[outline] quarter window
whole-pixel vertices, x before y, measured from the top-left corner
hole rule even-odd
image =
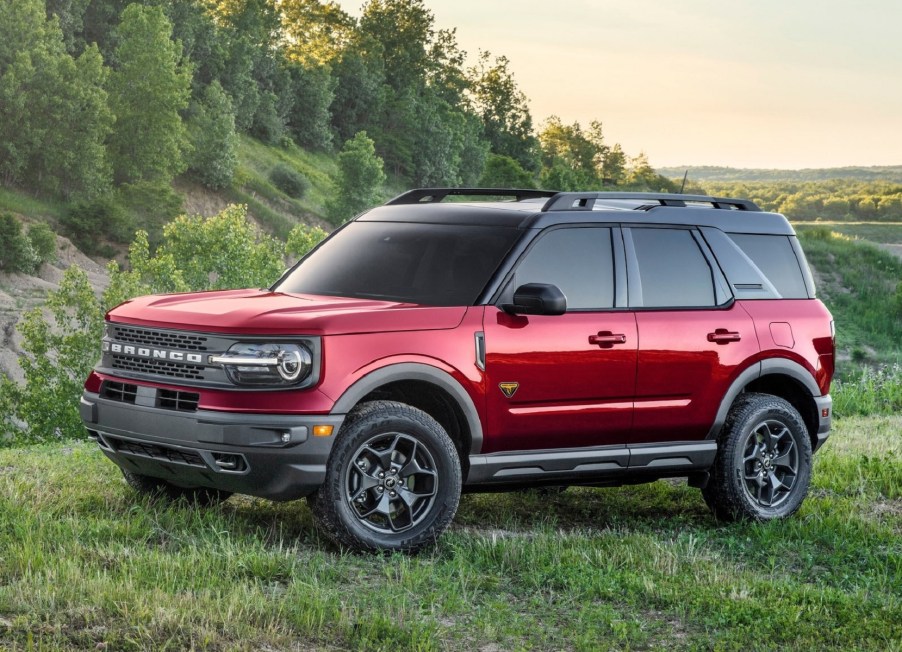
[[[792,299],[808,299],[808,293],[799,263],[788,236],[747,234],[729,234],[730,237],[767,277],[783,298]]]
[[[691,232],[685,229],[634,228],[630,230],[637,260],[643,307],[707,307],[716,305],[715,292],[711,268]]]

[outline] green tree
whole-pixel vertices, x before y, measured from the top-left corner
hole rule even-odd
[[[358,132],[352,139],[346,142],[338,156],[338,173],[335,179],[336,195],[327,204],[327,212],[330,218],[337,223],[347,220],[366,208],[378,203],[379,189],[386,178],[383,169],[383,160],[376,155],[374,144],[365,132]]]
[[[601,183],[598,174],[597,162],[604,154],[600,140],[599,123],[593,123],[594,138],[585,132],[577,121],[572,125],[564,125],[558,116],[551,116],[546,121],[538,137],[542,148],[543,185],[568,190],[586,189],[598,187]]]
[[[535,188],[535,182],[531,174],[522,168],[518,162],[512,158],[504,155],[490,154],[487,159],[484,172],[479,182],[480,187],[491,188]]]
[[[336,2],[315,0],[282,0],[280,7],[281,11],[282,29],[286,42],[286,54],[289,58],[302,64],[314,68],[331,63],[337,59],[354,35],[355,21]]]
[[[364,39],[369,39],[379,44],[384,62],[386,82],[395,92],[403,92],[425,85],[427,73],[430,68],[429,49],[432,42],[434,17],[421,0],[370,0],[364,6],[358,29]]]
[[[110,173],[103,146],[112,121],[104,89],[105,71],[98,49],[88,47],[77,60],[66,53],[57,19],[46,21],[41,0],[22,0],[9,3],[0,3],[0,180],[7,184],[18,184],[46,194],[92,194],[103,191],[108,185]]]
[[[9,273],[16,272],[31,273],[37,268],[41,261],[32,244],[23,232],[21,224],[17,218],[11,214],[5,212],[0,214],[0,270]]]
[[[161,8],[131,4],[123,11],[115,57],[119,67],[110,76],[110,103],[116,118],[115,128],[109,142],[111,156],[117,179],[123,181],[154,179],[168,180],[186,170],[185,153],[190,148],[180,114],[189,104],[191,73],[190,66],[182,61],[181,46],[171,40],[172,27]]]
[[[299,258],[304,256],[328,236],[328,233],[319,227],[299,224],[292,228],[287,240],[286,251],[290,254]]]
[[[515,159],[526,170],[537,171],[539,167],[538,155],[538,142],[533,134],[533,125],[526,95],[519,89],[509,68],[510,62],[504,55],[493,59],[489,51],[481,51],[476,65],[469,69],[470,91],[475,111],[483,121],[485,137],[490,144],[492,153],[505,155]]]
[[[188,126],[192,147],[189,168],[204,185],[214,189],[222,188],[231,182],[238,160],[238,139],[235,129],[235,121],[230,98],[223,90],[218,81],[214,81],[204,92],[202,101],[194,104],[191,119]]]
[[[332,140],[330,107],[333,101],[336,82],[327,66],[293,64],[291,68],[291,84],[290,91],[294,108],[288,119],[288,126],[295,141],[300,145],[309,149],[331,151],[332,147]]]
[[[38,222],[29,226],[27,234],[28,239],[37,258],[40,263],[56,261],[56,235],[50,227],[44,222]]]
[[[619,143],[615,143],[605,155],[602,167],[602,179],[605,184],[615,185],[620,185],[624,183],[626,179],[627,157]]]

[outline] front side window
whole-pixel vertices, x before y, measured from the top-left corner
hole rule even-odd
[[[612,308],[614,304],[614,271],[611,232],[610,228],[586,227],[555,229],[539,237],[519,264],[504,296],[512,296],[515,288],[528,283],[542,283],[555,285],[565,294],[568,310],[590,310]]]
[[[631,228],[630,232],[638,265],[638,282],[641,288],[642,303],[643,307],[708,307],[716,305],[716,296],[711,268],[691,232],[685,229],[651,228]]]

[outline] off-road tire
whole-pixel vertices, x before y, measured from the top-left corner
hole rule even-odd
[[[460,500],[461,486],[460,461],[455,446],[443,428],[429,414],[405,404],[388,401],[375,401],[362,404],[347,419],[338,435],[330,456],[324,484],[307,499],[319,529],[339,546],[360,552],[395,551],[414,553],[435,542],[454,517]]]
[[[812,462],[812,450],[808,430],[796,409],[784,399],[767,394],[745,393],[736,400],[729,413],[718,440],[718,451],[708,484],[702,491],[703,497],[717,519],[727,521],[744,520],[765,521],[790,516],[798,510],[808,491]]]
[[[211,488],[199,487],[187,488],[179,487],[161,479],[134,473],[122,470],[126,483],[134,490],[140,494],[173,502],[183,498],[189,503],[202,507],[213,506],[231,497],[231,492]]]

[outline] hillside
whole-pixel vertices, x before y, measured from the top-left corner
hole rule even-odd
[[[821,181],[841,179],[852,181],[884,181],[902,184],[902,165],[898,166],[859,166],[835,168],[805,169],[794,170],[786,169],[765,169],[735,168],[719,166],[682,166],[658,168],[658,172],[666,177],[681,180],[687,169],[689,179],[696,182],[716,181],[721,182],[779,181],[792,182]]]

